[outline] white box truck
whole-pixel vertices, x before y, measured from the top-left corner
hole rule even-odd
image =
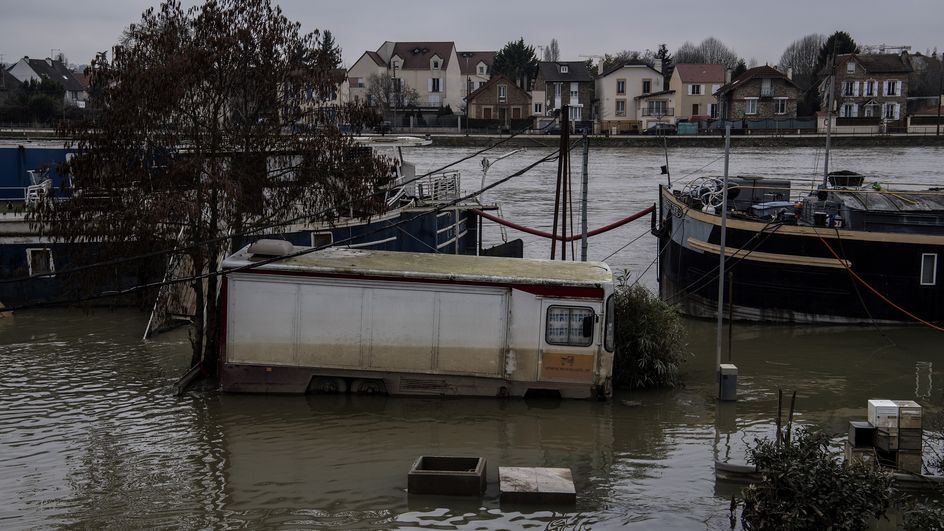
[[[548,392],[571,398],[609,397],[613,357],[613,277],[608,265],[601,263],[372,251],[332,248],[253,266],[263,260],[299,252],[303,248],[262,240],[225,259],[222,290],[221,385],[225,392],[384,392],[393,395],[451,395],[514,396]]]

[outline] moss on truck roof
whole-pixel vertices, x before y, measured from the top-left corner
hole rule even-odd
[[[612,272],[607,264],[600,262],[556,261],[533,259],[404,252],[361,250],[342,248],[329,248],[283,259],[254,268],[263,271],[286,271],[302,273],[334,274],[414,278],[447,279],[488,282],[581,285],[595,285],[612,282]],[[234,269],[271,258],[250,255],[247,246],[222,262],[224,269]],[[309,248],[296,246],[294,252],[299,252]]]

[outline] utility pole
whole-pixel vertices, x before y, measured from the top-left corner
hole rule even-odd
[[[725,143],[723,184],[721,210],[721,223],[718,279],[716,341],[716,368],[720,376],[722,360],[721,356],[722,344],[722,331],[726,253],[726,233],[727,211],[728,187],[729,159],[731,127],[728,123],[725,129]]]
[[[581,261],[587,261],[588,249],[588,221],[587,217],[588,195],[588,168],[589,146],[589,139],[585,131],[582,138],[583,149],[582,166],[582,185],[581,208]]]
[[[944,92],[944,60],[939,60],[939,81],[938,100],[937,113],[936,132],[936,136],[940,136],[941,132],[941,116],[942,96],[942,92]],[[0,55],[0,59],[2,59],[2,55]]]

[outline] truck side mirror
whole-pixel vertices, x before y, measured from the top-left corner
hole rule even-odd
[[[592,314],[583,318],[582,325],[582,337],[593,337],[593,325],[595,321],[595,318]]]

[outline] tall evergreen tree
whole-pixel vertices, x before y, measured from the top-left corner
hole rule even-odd
[[[536,74],[538,60],[533,47],[525,44],[523,37],[518,40],[509,42],[496,54],[493,64],[493,71],[497,74],[501,74],[513,80],[524,90],[529,90],[530,82]]]

